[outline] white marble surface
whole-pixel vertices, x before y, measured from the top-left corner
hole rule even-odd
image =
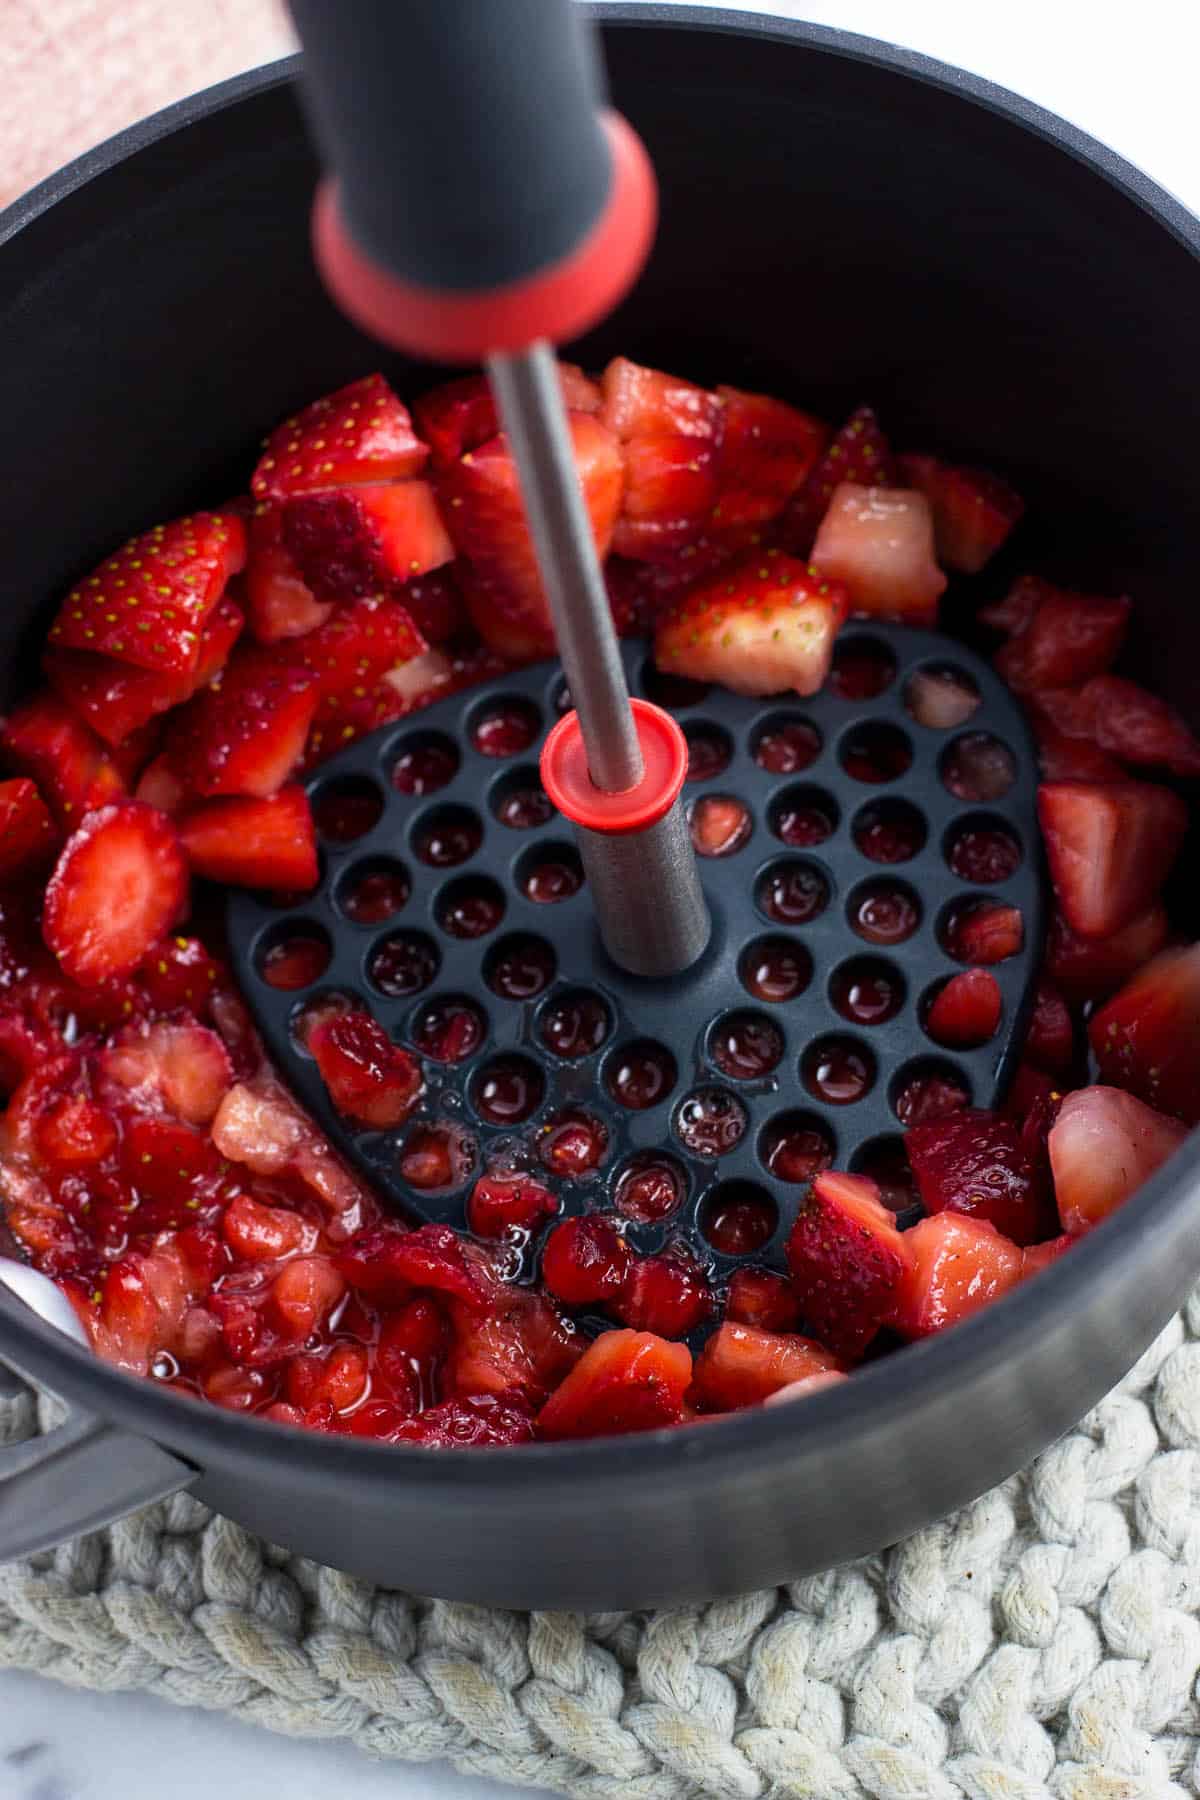
[[[1200,10],[1173,0],[1143,0],[1134,8],[1108,0],[1008,0],[1002,9],[940,0],[813,0],[808,4],[778,4],[774,10],[896,41],[972,70],[1034,99],[1111,144],[1200,212],[1200,142],[1194,121],[1194,81],[1200,42]],[[446,1766],[397,1768],[373,1763],[349,1747],[283,1740],[220,1717],[177,1709],[145,1696],[77,1693],[29,1675],[0,1675],[0,1800],[159,1800],[168,1791],[174,1800],[248,1800],[269,1786],[289,1800],[372,1800],[401,1793],[409,1800],[493,1800],[512,1790],[461,1776]],[[752,0],[724,0],[747,10],[770,10]]]

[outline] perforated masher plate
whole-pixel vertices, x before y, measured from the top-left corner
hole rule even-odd
[[[339,795],[378,819],[351,843],[323,839],[321,881],[314,892],[283,906],[242,891],[230,895],[227,928],[238,977],[273,1059],[335,1144],[403,1214],[464,1225],[466,1199],[477,1176],[515,1156],[546,1180],[537,1147],[562,1109],[582,1109],[606,1127],[608,1148],[599,1168],[578,1179],[550,1178],[565,1214],[609,1208],[622,1170],[636,1152],[665,1151],[683,1172],[687,1195],[666,1223],[630,1225],[629,1240],[643,1252],[686,1237],[719,1283],[742,1260],[714,1252],[700,1228],[717,1190],[746,1183],[773,1201],[779,1223],[750,1260],[778,1267],[804,1184],[775,1179],[763,1158],[782,1115],[825,1134],[834,1167],[859,1168],[900,1137],[897,1100],[913,1073],[945,1072],[981,1107],[997,1101],[1015,1067],[1034,986],[1043,926],[1034,744],[1014,699],[986,664],[955,642],[910,628],[852,626],[838,639],[841,656],[872,644],[896,665],[888,686],[873,699],[843,699],[828,688],[812,698],[747,699],[717,688],[699,689],[672,707],[688,735],[716,737],[730,753],[725,768],[684,788],[686,805],[712,793],[741,800],[752,827],[735,853],[699,861],[713,926],[709,945],[695,967],[668,981],[629,977],[606,957],[591,915],[586,885],[557,903],[535,902],[522,889],[531,866],[559,857],[576,864],[569,826],[555,814],[537,828],[515,829],[496,815],[506,796],[538,783],[539,747],[564,705],[559,666],[539,664],[454,696],[359,741],[313,773],[308,785],[319,817]],[[360,1130],[335,1112],[303,1040],[303,1020],[333,995],[364,1005],[396,1041],[411,1046],[414,1026],[430,1002],[452,996],[472,1002],[484,1022],[480,1044],[460,1063],[425,1060],[426,1091],[418,1110],[394,1133]],[[950,907],[983,896],[1018,906],[1024,920],[1024,948],[993,968],[1005,1007],[999,1033],[984,1047],[953,1053],[934,1044],[921,1024],[930,992],[962,967],[942,948],[941,931]],[[954,797],[941,776],[956,743],[982,732],[1011,752],[1014,778],[1006,793],[979,806]],[[731,1079],[713,1059],[713,1031],[730,1012],[768,1015],[783,1045],[777,1066],[753,1080]],[[608,1012],[604,1042],[576,1061],[553,1055],[539,1035],[543,1011],[571,988],[599,994]],[[519,1124],[497,1125],[481,1118],[472,1098],[495,1057],[523,1056],[545,1080],[540,1104]],[[918,725],[905,704],[910,677],[928,669],[955,669],[976,685],[981,702],[971,719],[950,732]],[[777,1005],[753,998],[741,981],[747,949],[763,938],[786,939],[812,962],[804,992]],[[888,964],[902,1001],[892,1017],[873,1025],[850,1023],[833,1002],[836,972],[863,957]],[[625,1048],[642,1039],[666,1047],[677,1074],[668,1094],[640,1112],[618,1104],[607,1083]],[[958,832],[996,825],[1020,847],[1020,864],[1007,879],[982,887],[956,877],[947,859]],[[680,1139],[680,1120],[697,1089],[731,1095],[745,1117],[739,1140],[717,1158],[694,1154]],[[450,1187],[416,1191],[397,1172],[409,1134],[431,1124],[451,1127],[464,1157]],[[887,949],[863,939],[853,924],[864,892],[880,882],[905,889],[921,920],[907,940]],[[504,946],[517,935],[548,945],[556,973],[536,999],[502,998],[488,981]],[[831,1104],[805,1085],[827,1039],[849,1040],[870,1074],[866,1093],[849,1104]],[[325,973],[299,992],[274,989],[260,973],[272,948],[299,934],[324,938],[331,952]],[[906,773],[877,785],[856,779],[843,764],[864,730],[877,725],[902,734],[912,753]],[[409,895],[394,916],[368,926],[348,919],[341,903],[365,871],[400,871]],[[754,747],[784,720],[807,720],[821,747],[803,772],[776,775],[755,762]],[[763,909],[773,875],[800,864],[824,889],[826,900],[805,923],[789,927]],[[480,721],[511,701],[523,703],[537,732],[526,749],[504,760],[481,754],[472,741]],[[904,862],[880,863],[862,852],[863,826],[901,806],[923,831],[923,846]],[[398,792],[391,774],[406,751],[434,744],[447,752],[449,777],[435,793]],[[504,916],[481,937],[456,937],[441,922],[463,883],[501,903]],[[389,995],[371,976],[395,939],[416,943],[428,978],[419,991]],[[816,805],[834,826],[824,841],[797,849],[778,836],[784,813]],[[422,861],[420,843],[448,823],[478,846],[454,866]],[[622,650],[632,691],[663,698],[645,645],[627,641]]]

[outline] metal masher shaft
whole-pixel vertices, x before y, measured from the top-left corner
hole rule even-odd
[[[544,340],[517,354],[491,357],[487,365],[502,420],[516,461],[527,516],[572,701],[577,712],[592,780],[598,789],[619,794],[639,784],[645,772],[605,586],[576,469],[554,351]]]

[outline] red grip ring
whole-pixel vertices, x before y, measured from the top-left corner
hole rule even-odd
[[[596,787],[591,778],[578,717],[572,710],[558,722],[547,737],[539,762],[545,791],[558,810],[574,824],[596,832],[617,835],[645,830],[666,815],[679,795],[687,772],[688,748],[683,732],[674,718],[655,704],[636,698],[630,701],[644,766],[643,778],[636,786],[621,793],[608,793]]]
[[[473,363],[490,354],[517,352],[540,338],[559,344],[580,335],[615,308],[635,281],[650,251],[657,218],[657,189],[652,167],[639,137],[619,114],[607,110],[601,117],[612,155],[612,178],[607,205],[584,241],[559,262],[515,283],[472,294],[435,289],[399,279],[371,263],[353,243],[341,223],[335,184],[325,179],[318,188],[312,217],[315,258],[331,294],[353,321],[391,347],[432,360]]]

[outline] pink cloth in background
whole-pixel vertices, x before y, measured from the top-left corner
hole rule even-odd
[[[215,82],[289,53],[296,46],[281,0],[0,0],[0,205],[6,204],[69,160],[141,118]]]

